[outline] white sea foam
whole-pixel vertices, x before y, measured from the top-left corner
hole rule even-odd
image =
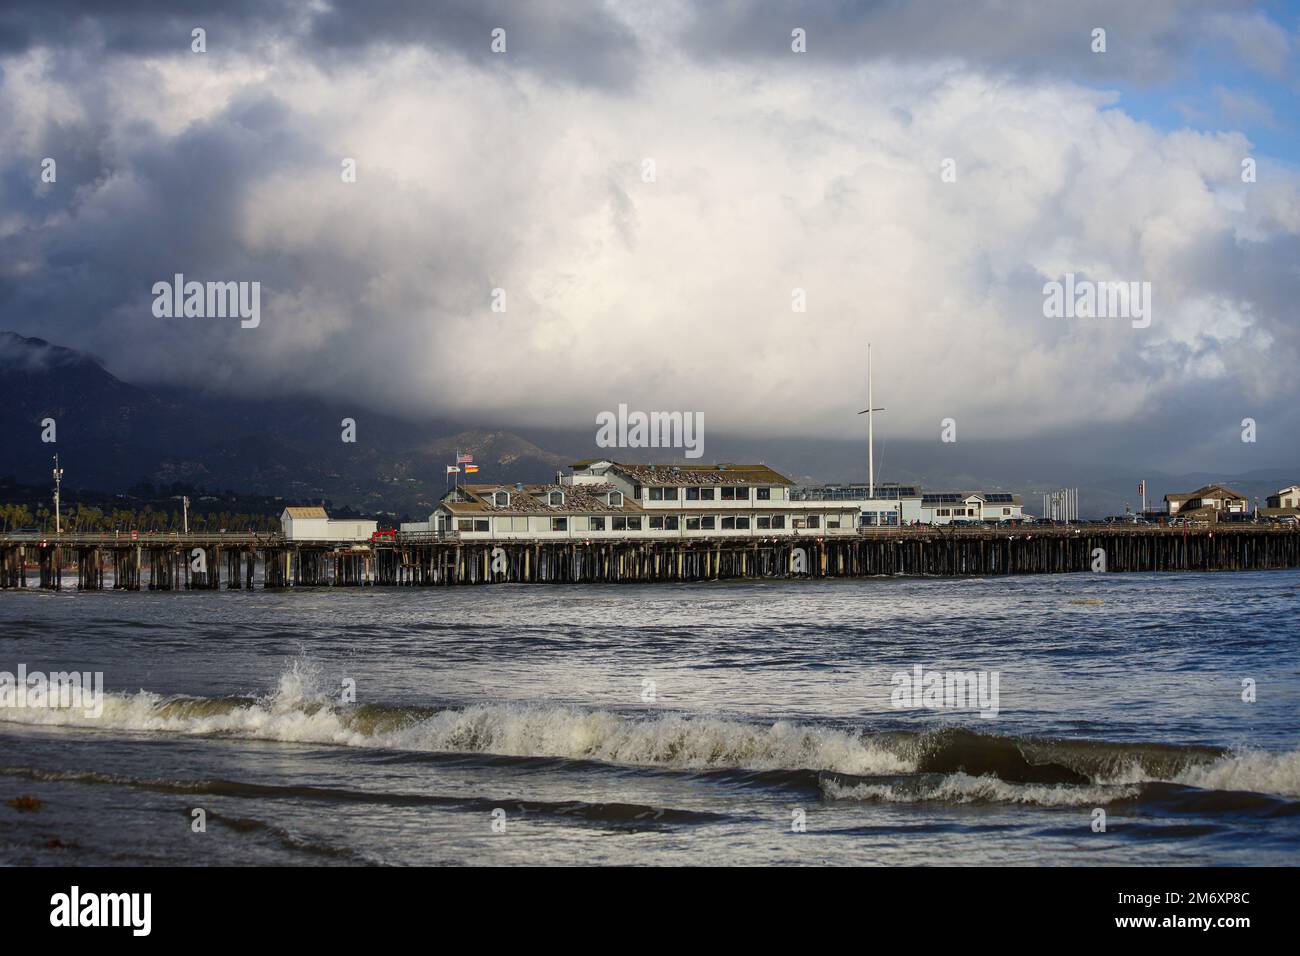
[[[1053,785],[1012,783],[990,775],[974,776],[959,772],[944,776],[934,783],[918,782],[843,784],[833,780],[823,782],[823,791],[829,799],[906,803],[935,802],[962,804],[980,802],[1027,804],[1053,807],[1072,806],[1097,806],[1135,796],[1140,788],[1136,786],[1087,785]]]
[[[1177,775],[1174,782],[1203,789],[1250,791],[1300,798],[1300,749],[1285,753],[1271,753],[1256,751],[1226,756],[1212,763],[1188,768]]]
[[[148,692],[106,695],[102,717],[90,720],[70,709],[10,709],[0,719],[30,724],[193,735],[223,735],[290,742],[419,751],[462,752],[600,760],[617,763],[675,768],[824,769],[858,775],[905,772],[913,768],[909,762],[854,733],[781,721],[765,725],[672,715],[650,718],[631,717],[607,711],[517,704],[484,704],[407,719],[399,711],[382,714],[338,706],[311,692],[302,674],[295,671],[282,678],[277,691],[254,702],[161,696]]]
[[[854,732],[783,721],[764,724],[670,714],[650,717],[568,707],[525,704],[482,704],[431,713],[345,706],[317,691],[317,681],[309,667],[297,666],[283,674],[275,691],[257,699],[166,697],[150,692],[105,694],[103,713],[96,719],[75,708],[28,707],[0,709],[0,722],[184,735],[218,735],[296,743],[431,752],[457,752],[599,760],[613,763],[678,769],[821,770],[856,776],[882,776],[917,772],[916,758],[900,750]],[[1126,772],[1105,774],[1088,785],[1029,785],[1012,783],[993,777],[951,773],[935,786],[826,783],[828,796],[849,799],[1025,802],[1052,805],[1096,804],[1132,795],[1140,783],[1162,780],[1205,789],[1249,791],[1300,798],[1300,751],[1239,753],[1181,769],[1168,778],[1152,775],[1134,762]]]

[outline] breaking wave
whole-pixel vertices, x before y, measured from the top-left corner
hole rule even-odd
[[[312,689],[312,680],[302,667],[284,673],[275,691],[262,697],[216,697],[164,696],[149,692],[104,695],[102,715],[92,718],[80,709],[33,707],[0,709],[0,722],[127,732],[225,736],[283,742],[406,751],[593,760],[618,765],[688,771],[815,772],[827,798],[909,802],[1001,802],[1057,806],[1094,805],[1133,798],[1145,783],[1167,783],[1200,790],[1251,792],[1300,799],[1300,751],[1235,753],[1215,747],[993,736],[956,727],[917,733],[861,733],[851,729],[783,721],[760,723],[669,714],[649,716],[536,704],[480,704],[447,709],[345,705]]]

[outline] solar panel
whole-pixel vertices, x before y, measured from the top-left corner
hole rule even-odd
[[[923,503],[956,503],[963,500],[961,494],[951,493],[935,493],[923,495]]]

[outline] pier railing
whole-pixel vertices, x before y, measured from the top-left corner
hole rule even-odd
[[[228,532],[85,532],[79,531],[37,532],[10,532],[0,533],[0,543],[35,543],[48,542],[52,545],[68,546],[100,544],[105,545],[151,545],[186,544],[203,545],[216,543],[229,545],[270,543],[283,540],[279,534],[272,533]]]
[[[29,570],[37,570],[36,588],[60,590],[71,573],[79,590],[208,589],[266,587],[474,584],[496,582],[540,583],[690,581],[742,578],[995,575],[1095,571],[1214,571],[1300,568],[1300,531],[1294,525],[1234,524],[1200,528],[1122,525],[1016,526],[913,526],[699,537],[604,537],[561,539],[476,539],[445,532],[419,532],[367,541],[307,541],[250,533],[85,533],[0,535],[0,589],[29,588]]]

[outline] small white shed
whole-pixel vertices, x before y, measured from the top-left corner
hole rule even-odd
[[[377,529],[377,522],[352,519],[330,519],[322,506],[303,506],[299,507],[286,507],[280,518],[283,534],[286,540],[303,541],[367,541]]]

